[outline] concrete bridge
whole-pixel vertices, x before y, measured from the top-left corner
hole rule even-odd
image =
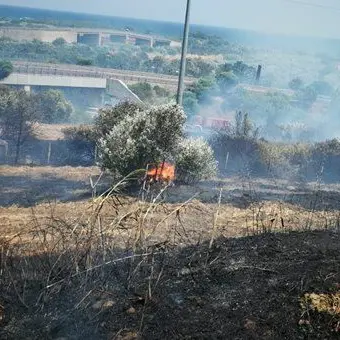
[[[156,74],[144,72],[133,72],[121,70],[107,69],[69,65],[57,65],[38,63],[18,62],[14,62],[14,71],[11,75],[0,82],[2,84],[37,92],[48,89],[54,89],[61,90],[65,95],[75,106],[88,110],[93,107],[97,108],[107,104],[114,105],[120,101],[141,102],[139,98],[129,89],[127,84],[139,82],[147,82],[153,84],[162,86],[172,90],[176,90],[178,81],[177,77]],[[196,80],[193,78],[186,78],[185,82],[187,86],[191,84]]]
[[[21,88],[23,88],[27,91],[39,91],[43,89],[49,88],[57,89],[63,91],[68,98],[73,102],[78,102],[79,106],[88,107],[91,105],[101,106],[107,103],[114,104],[120,101],[126,101],[137,103],[142,103],[138,96],[133,93],[124,82],[118,79],[108,78],[109,79],[103,78],[83,77],[68,75],[46,75],[32,74],[12,73],[10,76],[0,82],[0,84]]]
[[[30,28],[8,27],[0,27],[0,37],[6,37],[14,40],[23,41],[31,41],[35,39],[45,42],[51,43],[58,38],[62,38],[69,43],[80,43],[95,46],[102,46],[111,43],[129,43],[139,45],[146,45],[151,47],[177,45],[180,43],[157,36],[140,34],[128,31],[124,31],[100,29],[80,28],[61,28],[57,27],[53,28]]]
[[[118,79],[127,84],[131,84],[141,82],[147,82],[153,85],[158,85],[169,89],[170,90],[176,90],[178,83],[178,77],[148,72],[142,72],[93,67],[89,67],[65,64],[55,64],[37,63],[16,61],[12,63],[14,67],[14,74],[13,74],[3,82],[25,82],[24,78],[27,82],[20,85],[28,85],[31,80],[44,79],[44,84],[48,81],[46,77],[51,75],[51,82],[53,82],[56,76],[81,78],[74,82],[81,85],[83,79],[83,86],[78,87],[89,87],[89,84],[103,84],[98,80],[90,80],[85,78],[106,79],[113,78]],[[193,84],[196,80],[196,78],[186,77],[184,82],[186,86]],[[43,77],[34,77],[22,76],[25,75],[38,75]],[[64,77],[65,83],[64,87],[69,84]],[[45,87],[49,85],[41,85]],[[14,79],[15,76],[17,80]]]

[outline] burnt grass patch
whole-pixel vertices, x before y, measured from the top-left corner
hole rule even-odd
[[[132,252],[111,249],[107,252],[93,252],[91,256],[92,265],[88,263],[89,259],[76,254],[78,269],[74,270],[74,253],[70,248],[62,253],[43,253],[32,256],[19,255],[3,243],[1,248],[0,299],[0,339],[220,339],[339,339],[340,315],[328,310],[321,313],[310,307],[302,308],[301,299],[306,293],[331,294],[339,291],[340,275],[340,231],[326,230],[283,233],[267,233],[255,236],[229,239],[220,237],[211,245],[207,241],[196,245],[171,247],[167,243],[157,244],[143,250]]]

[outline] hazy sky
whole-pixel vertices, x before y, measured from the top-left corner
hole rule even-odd
[[[202,24],[218,26],[242,28],[264,31],[292,34],[340,37],[340,0],[192,0],[192,22]],[[172,21],[183,21],[186,0],[0,0],[1,4],[15,5],[42,8],[110,15]],[[302,4],[304,3],[317,5],[312,7]]]

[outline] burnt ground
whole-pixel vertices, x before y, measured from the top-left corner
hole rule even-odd
[[[262,178],[237,176],[203,182],[196,186],[189,186],[177,185],[167,191],[166,201],[170,203],[182,203],[194,197],[198,199],[203,203],[217,203],[222,188],[221,204],[230,204],[237,207],[246,208],[251,204],[263,201],[281,201],[311,210],[338,210],[340,203],[340,184],[319,182],[299,182],[274,178]],[[0,166],[0,207],[9,207],[13,205],[20,207],[31,207],[40,203],[53,201],[66,202],[78,201],[91,198],[92,192],[90,177],[95,183],[100,174],[100,169],[96,167],[57,167],[43,166],[39,167],[21,166],[17,167],[7,166]],[[103,192],[114,182],[108,175],[103,175],[96,188],[97,192]],[[138,190],[129,193],[134,197],[138,196]]]
[[[196,187],[176,186],[166,195],[167,205],[156,208],[145,222],[146,233],[168,214],[172,216],[154,232],[152,240],[143,248],[136,248],[134,254],[128,244],[124,249],[118,241],[117,234],[124,240],[133,236],[140,217],[138,202],[135,198],[127,198],[116,213],[111,206],[103,207],[100,226],[108,234],[96,244],[89,244],[89,253],[83,254],[80,245],[72,243],[74,224],[82,227],[80,235],[86,234],[88,221],[77,219],[91,211],[89,176],[97,177],[99,173],[98,168],[0,167],[0,339],[126,339],[338,339],[340,326],[340,302],[317,313],[308,304],[303,308],[300,300],[306,293],[329,294],[339,292],[340,280],[339,184],[295,183],[287,181],[235,177],[202,184]],[[216,212],[216,240],[210,250],[208,245]],[[192,197],[193,201],[176,214],[171,213]],[[44,238],[58,232],[63,236],[55,241]],[[132,211],[133,215],[122,224],[116,222]],[[28,233],[11,243],[12,237],[22,231]],[[108,248],[102,250],[100,241],[105,241]],[[116,228],[112,239],[112,222]],[[176,234],[169,243],[171,232]],[[148,256],[137,256],[145,252]],[[45,201],[56,200],[52,204]],[[256,233],[260,235],[244,237]],[[124,258],[117,262],[111,260]]]
[[[145,257],[143,262],[129,260],[105,266],[105,272],[101,269],[58,283],[47,293],[42,284],[37,286],[39,275],[30,279],[28,273],[25,289],[33,289],[24,295],[18,283],[15,291],[8,286],[2,285],[1,301],[4,317],[0,334],[1,339],[338,339],[340,316],[327,313],[317,313],[311,309],[304,313],[299,301],[305,293],[331,293],[339,290],[340,274],[340,233],[332,231],[315,231],[285,234],[266,234],[259,236],[234,239],[218,239],[210,250],[206,243],[183,248],[157,250],[158,255]],[[27,258],[24,261],[41,264],[47,259]],[[16,279],[15,271],[12,278]]]

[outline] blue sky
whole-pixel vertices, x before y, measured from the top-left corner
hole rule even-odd
[[[340,0],[192,0],[192,22],[194,23],[228,27],[243,28],[261,31],[285,33],[289,34],[340,37]],[[1,4],[24,6],[90,13],[171,21],[183,21],[186,0],[0,0]],[[330,8],[309,6],[296,3],[300,1],[306,3],[334,7]]]

